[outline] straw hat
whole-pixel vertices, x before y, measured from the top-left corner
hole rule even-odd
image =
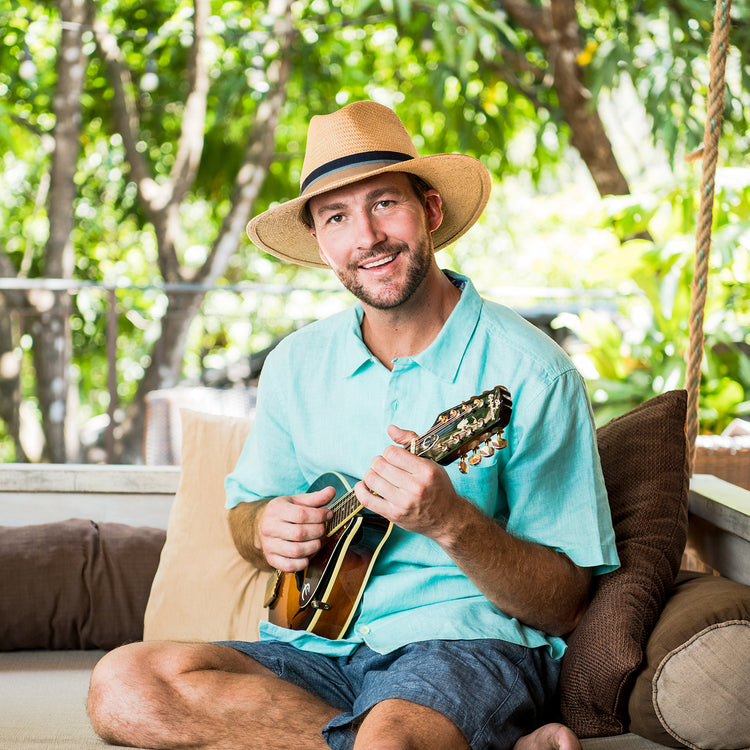
[[[302,219],[304,206],[311,197],[381,173],[393,171],[412,173],[419,176],[442,196],[443,222],[433,233],[434,250],[447,246],[466,232],[480,216],[489,198],[491,183],[488,171],[478,160],[464,154],[443,154],[420,157],[400,119],[391,109],[374,102],[363,101],[350,104],[331,114],[312,117],[309,127],[306,152],[301,177],[300,197],[273,207],[252,219],[247,226],[248,235],[257,246],[282,259],[307,266],[326,267],[319,255],[317,242]]]

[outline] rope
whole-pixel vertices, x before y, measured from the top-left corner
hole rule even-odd
[[[692,470],[696,439],[698,432],[698,399],[704,338],[703,323],[707,287],[715,186],[715,177],[724,101],[724,84],[730,22],[731,0],[717,0],[709,59],[711,72],[708,90],[708,108],[704,134],[703,169],[698,226],[696,238],[695,269],[691,290],[691,309],[689,331],[689,348],[687,362],[685,386],[688,394],[687,431],[690,475]]]

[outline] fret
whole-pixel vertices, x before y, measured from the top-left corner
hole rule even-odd
[[[353,490],[349,490],[330,507],[333,512],[333,516],[326,526],[326,531],[327,535],[331,535],[354,515],[359,512],[363,506],[359,503]]]

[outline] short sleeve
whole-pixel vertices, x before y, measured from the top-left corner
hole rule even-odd
[[[566,554],[579,566],[592,568],[597,575],[617,568],[618,560],[606,490],[601,469],[591,408],[581,377],[574,368],[560,374],[523,404],[512,434],[511,456],[501,477],[509,509],[507,530],[516,536],[554,548]]]

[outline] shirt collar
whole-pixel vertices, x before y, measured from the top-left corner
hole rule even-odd
[[[474,286],[468,277],[449,271],[444,271],[449,278],[461,291],[461,297],[440,332],[427,348],[412,358],[419,365],[447,383],[455,381],[459,367],[480,316],[482,301]]]
[[[411,360],[437,377],[448,382],[453,382],[480,315],[482,301],[472,282],[467,277],[451,271],[443,271],[461,291],[461,297],[438,335],[425,350],[412,357],[398,358],[402,361]],[[351,310],[348,326],[343,329],[339,349],[342,377],[349,377],[364,367],[377,362],[362,340],[361,322],[365,313],[358,302]]]

